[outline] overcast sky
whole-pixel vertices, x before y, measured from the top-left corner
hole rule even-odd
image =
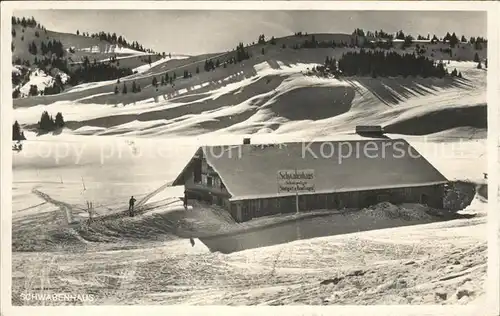
[[[199,11],[187,10],[181,11],[153,10],[38,10],[36,11],[14,11],[15,16],[32,16],[49,30],[74,33],[77,29],[81,32],[94,32],[103,31],[125,36],[128,41],[138,40],[143,46],[161,52],[192,54],[223,51],[234,48],[239,41],[247,43],[257,40],[259,34],[278,37],[292,34],[297,31],[323,33],[351,33],[356,27],[368,30],[377,30],[382,29],[387,32],[402,30],[415,36],[419,34],[423,35],[432,34],[442,37],[448,32],[456,32],[457,36],[487,36],[486,13],[482,12],[378,11]]]

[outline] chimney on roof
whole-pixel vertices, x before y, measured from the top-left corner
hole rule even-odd
[[[250,144],[251,142],[250,143],[250,138],[244,138],[243,140],[243,144],[246,145]]]
[[[358,134],[364,136],[369,136],[373,137],[375,136],[379,136],[379,137],[384,135],[384,131],[381,125],[359,125],[357,126],[356,127],[356,134]]]

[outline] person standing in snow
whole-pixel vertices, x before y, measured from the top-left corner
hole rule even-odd
[[[132,195],[129,201],[129,216],[132,217],[134,216],[134,205],[136,201],[136,200]]]
[[[183,205],[186,211],[188,206],[187,202],[188,198],[187,197],[187,191],[184,191]]]
[[[195,244],[195,242],[194,240],[191,236],[190,238],[190,242],[192,246],[193,248]]]

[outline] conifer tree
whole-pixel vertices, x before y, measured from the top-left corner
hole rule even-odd
[[[405,35],[403,46],[402,46],[403,48],[410,47],[412,45],[413,41],[413,37],[411,35],[407,35],[406,37]]]
[[[64,127],[65,123],[64,122],[63,116],[61,112],[58,112],[56,115],[55,122],[55,126],[56,128],[60,128]]]
[[[474,56],[474,62],[478,63],[480,60],[478,53],[476,52]]]
[[[459,40],[457,37],[455,33],[454,33],[450,36],[449,41],[450,47],[454,48],[457,44],[458,44]]]
[[[30,85],[29,95],[32,96],[37,96],[39,94],[38,89],[39,88],[35,85]]]
[[[20,126],[17,119],[13,125],[13,131],[12,136],[14,137],[11,139],[16,141],[19,140],[23,140],[24,137],[22,137],[21,130]]]
[[[19,98],[19,97],[21,94],[20,90],[18,89],[20,88],[16,88],[13,92],[12,94],[12,98],[14,99]]]
[[[53,119],[48,113],[47,111],[44,111],[41,116],[40,120],[38,123],[39,129],[43,131],[50,131],[54,130],[55,126],[55,123]]]

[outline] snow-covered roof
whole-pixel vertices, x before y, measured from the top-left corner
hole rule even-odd
[[[400,139],[377,138],[371,139],[341,141],[301,142],[277,144],[271,146],[251,145],[217,146],[207,146],[199,149],[197,155],[203,153],[208,163],[219,175],[231,195],[231,200],[239,200],[283,196],[288,194],[278,193],[277,174],[278,170],[297,169],[314,169],[315,177],[314,181],[315,193],[321,193],[342,192],[422,186],[446,183],[447,179],[411,146],[407,141]],[[183,173],[188,169],[190,162],[178,177],[171,185],[183,185]]]

